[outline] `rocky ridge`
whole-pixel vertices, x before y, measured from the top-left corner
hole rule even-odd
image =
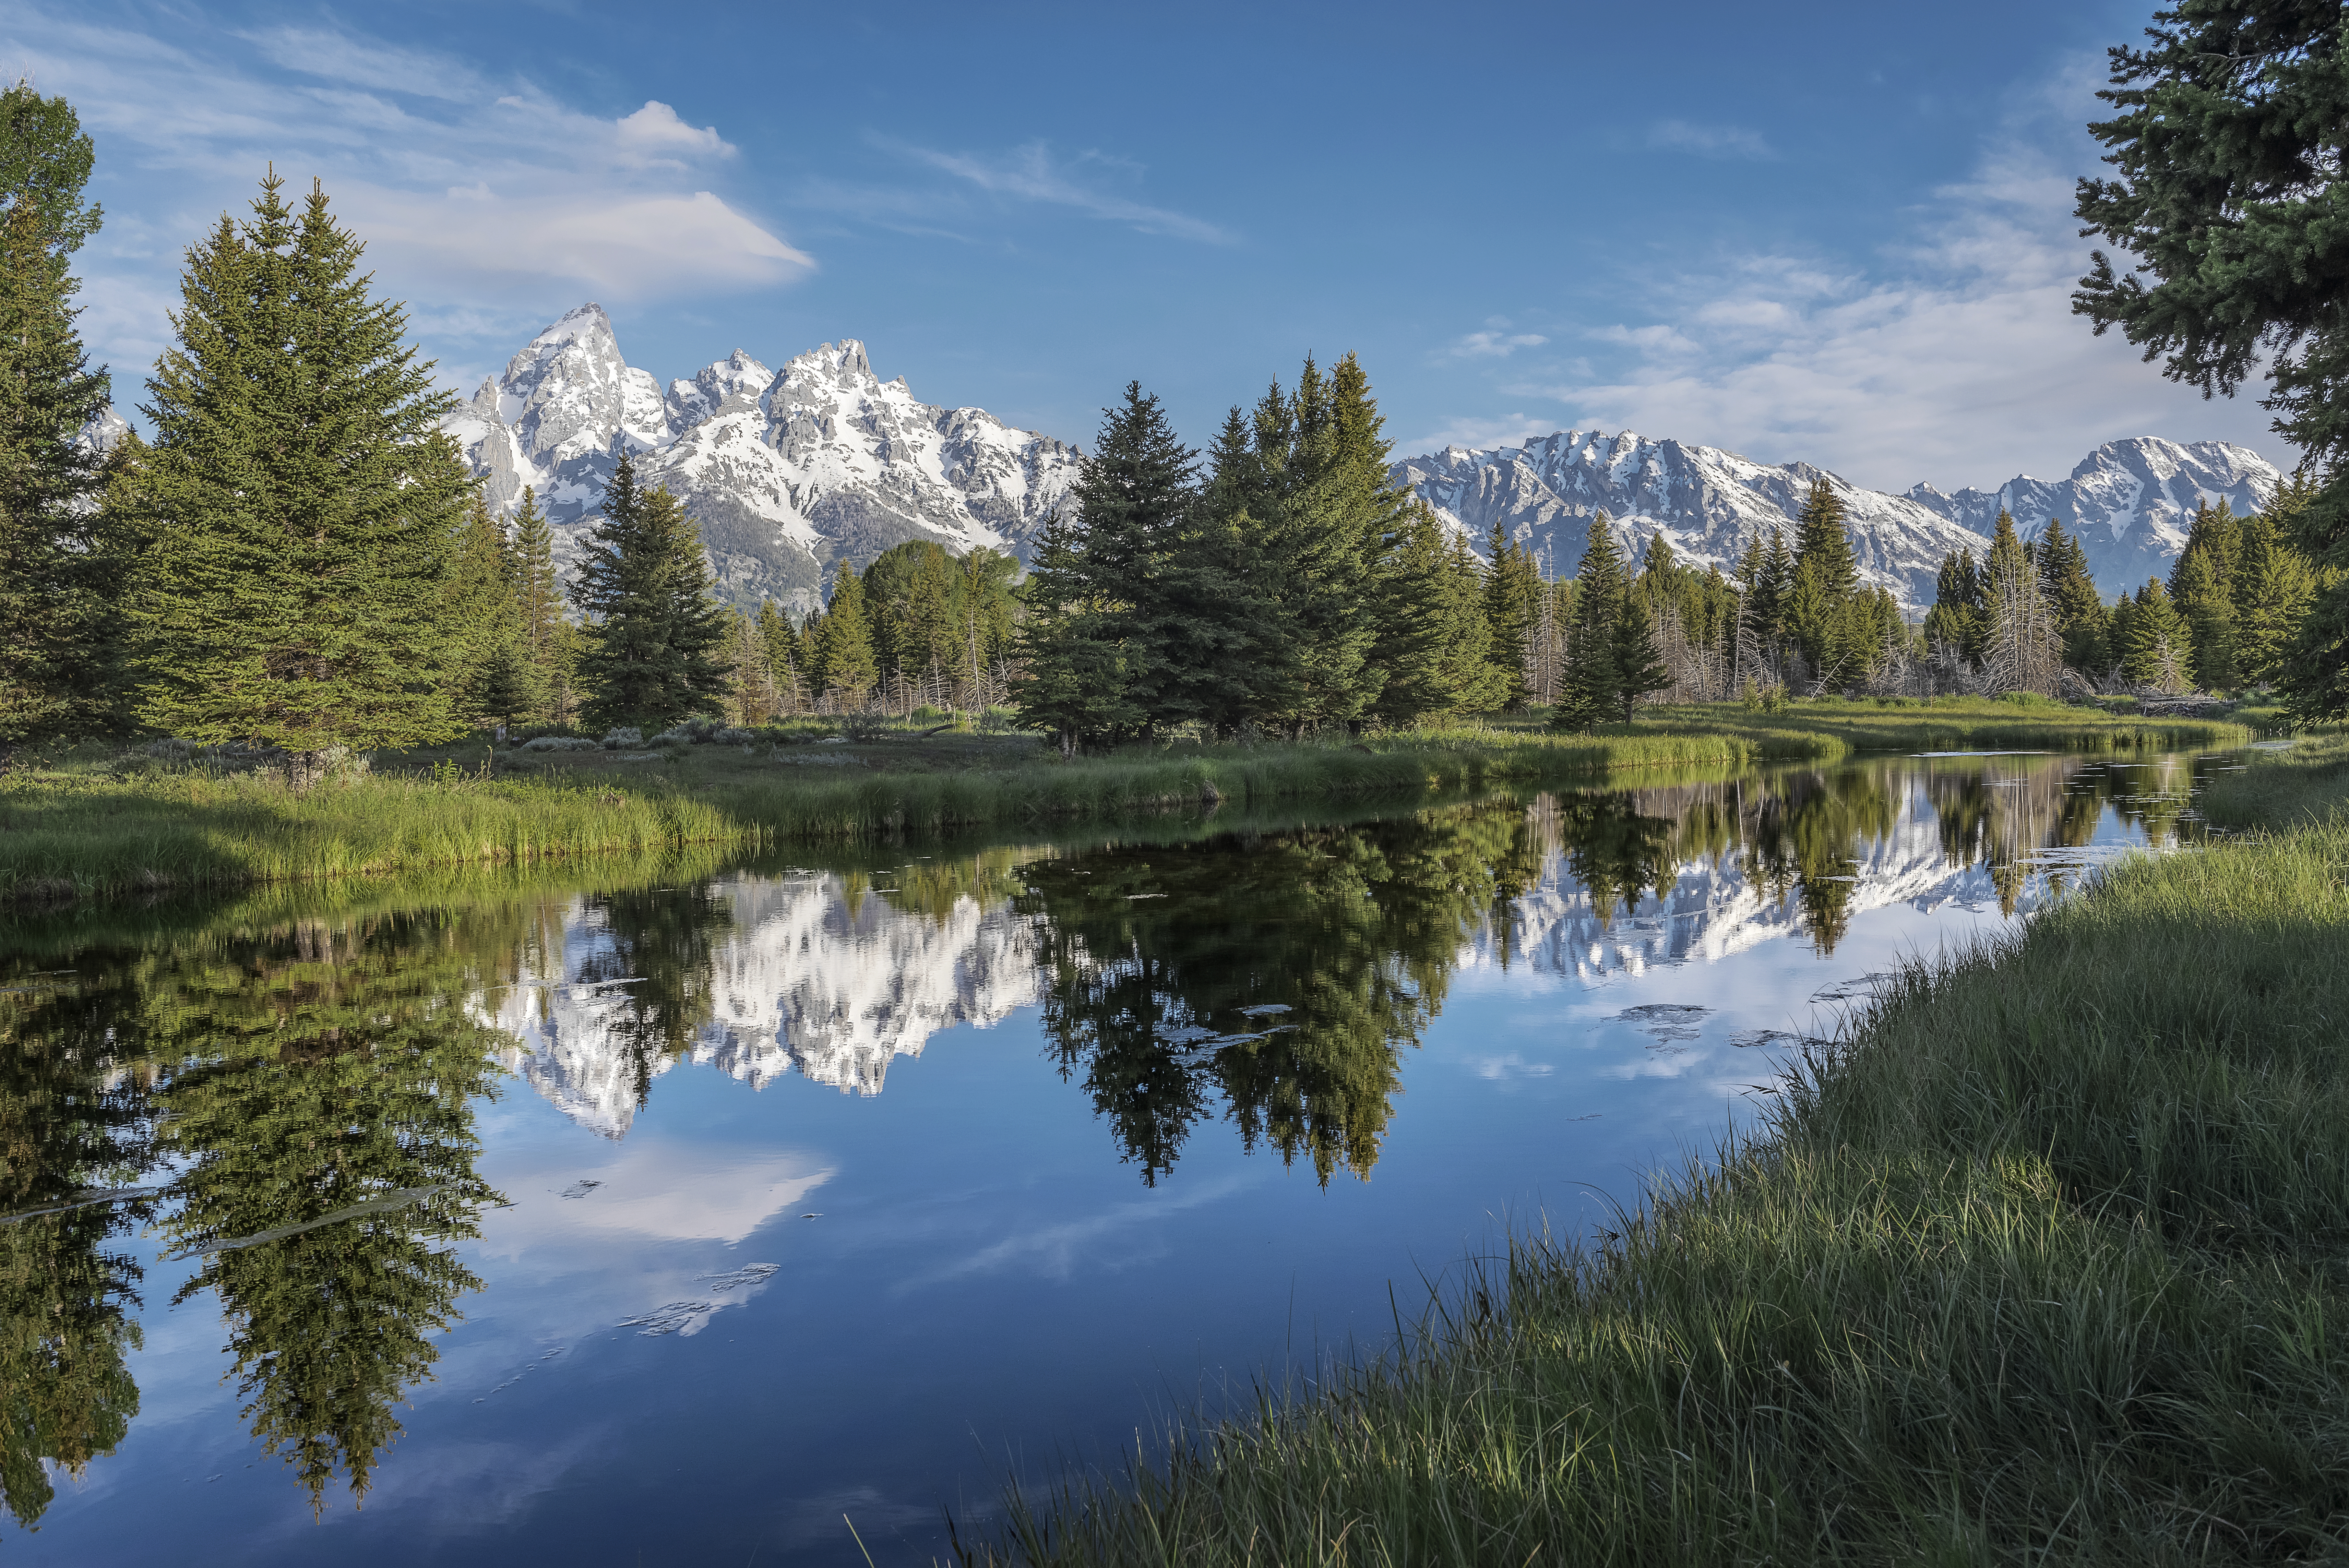
[[[621,453],[631,455],[645,481],[663,484],[687,504],[699,528],[723,595],[748,608],[770,597],[802,614],[817,605],[834,560],[862,565],[898,542],[926,537],[958,554],[982,545],[1022,556],[1075,476],[1079,452],[1052,438],[1011,428],[979,409],[946,409],[918,401],[902,379],[880,380],[861,342],[848,338],[794,357],[775,371],[740,349],[667,387],[624,359],[606,313],[591,302],[551,324],[447,421],[500,514],[511,515],[525,485],[534,487],[554,527],[557,564],[567,575],[584,553],[585,535]]]
[[[1570,576],[1578,565],[1590,517],[1604,509],[1635,557],[1659,532],[1682,558],[1731,570],[1750,543],[1793,523],[1813,482],[1826,479],[1844,500],[1863,577],[1889,588],[1913,614],[1931,604],[1938,564],[1952,549],[1984,552],[2001,506],[2010,511],[2027,539],[2059,515],[2081,537],[2098,588],[2109,597],[2169,568],[2198,504],[2225,499],[2239,514],[2264,506],[2283,476],[2256,452],[2232,443],[2133,438],[2100,445],[2059,483],[2020,476],[1993,491],[1968,488],[1948,495],[1921,483],[1900,496],[1865,489],[1811,463],[1764,465],[1718,448],[1596,431],[1559,431],[1515,448],[1453,448],[1394,463],[1390,477],[1412,489],[1482,552],[1495,523],[1508,537],[1531,546],[1553,574]]]

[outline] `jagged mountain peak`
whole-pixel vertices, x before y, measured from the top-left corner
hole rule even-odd
[[[1748,545],[1775,529],[1791,530],[1811,484],[1825,479],[1843,501],[1864,577],[1889,588],[1914,613],[1931,601],[1938,562],[1952,549],[1985,550],[2000,508],[2008,509],[2027,538],[2059,515],[2082,536],[2098,587],[2108,596],[2142,582],[2174,560],[2196,506],[2225,498],[2239,514],[2264,506],[2282,476],[2250,450],[2220,441],[2180,443],[2147,437],[2105,442],[2057,483],[2020,476],[1993,491],[1967,488],[1950,495],[1923,483],[1899,496],[1868,489],[1809,462],[1764,464],[1719,448],[1597,430],[1557,431],[1514,447],[1453,447],[1395,463],[1392,471],[1480,549],[1495,523],[1561,576],[1576,569],[1590,514],[1604,508],[1636,552],[1661,533],[1682,558],[1730,570]]]
[[[536,487],[556,528],[556,561],[567,573],[582,554],[582,538],[622,451],[634,454],[642,477],[677,493],[696,518],[723,593],[747,609],[770,597],[801,612],[819,603],[832,563],[844,558],[860,566],[895,543],[927,537],[957,553],[980,545],[1024,555],[1073,479],[1079,456],[1073,446],[1008,426],[979,409],[945,409],[920,402],[903,378],[879,381],[862,339],[843,338],[791,357],[777,372],[741,348],[662,390],[647,373],[626,365],[605,313],[593,303],[575,308],[543,331],[448,422],[501,512],[511,513],[525,484]]]

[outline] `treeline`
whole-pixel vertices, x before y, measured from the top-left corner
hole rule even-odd
[[[2035,543],[2022,544],[2003,511],[1989,557],[1978,566],[1969,551],[1945,559],[1923,632],[1937,665],[1962,673],[1971,671],[1987,686],[2053,691],[2067,670],[2086,683],[2172,692],[2302,683],[2298,637],[2325,581],[2294,541],[2294,522],[2317,493],[2314,483],[2298,478],[2282,486],[2266,511],[2238,519],[2224,500],[2199,507],[2167,583],[2156,576],[2107,607],[2090,580],[2082,547],[2056,518]]]
[[[1568,593],[1544,583],[1529,553],[1497,537],[1492,560],[1480,563],[1463,539],[1448,538],[1427,505],[1388,481],[1389,447],[1364,370],[1350,354],[1326,374],[1309,358],[1292,391],[1275,384],[1251,410],[1232,408],[1206,461],[1174,436],[1157,400],[1133,383],[1105,421],[1065,513],[1048,524],[1032,566],[1012,693],[1027,723],[1056,734],[1064,749],[1158,736],[1189,726],[1213,736],[1299,733],[1330,726],[1402,725],[1526,702],[1540,675],[1522,656],[1527,645],[1559,643]]]
[[[175,337],[145,385],[152,442],[128,432],[103,451],[98,427],[113,390],[78,340],[70,257],[102,218],[84,199],[93,151],[69,105],[21,83],[0,96],[0,754],[18,742],[144,731],[284,750],[297,779],[314,776],[347,749],[443,742],[488,723],[665,726],[698,714],[749,724],[806,710],[1002,701],[1017,605],[1015,561],[985,549],[957,559],[926,541],[897,545],[860,573],[842,566],[830,607],[797,625],[769,604],[753,618],[720,604],[697,531],[676,498],[621,463],[566,593],[548,519],[529,493],[510,525],[494,517],[440,422],[453,404],[407,341],[403,307],[370,297],[359,242],[335,221],[322,190],[292,205],[272,174],[243,223],[226,216],[189,252]]]

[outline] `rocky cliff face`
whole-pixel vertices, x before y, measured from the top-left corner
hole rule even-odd
[[[643,479],[663,484],[686,502],[699,527],[724,595],[749,608],[769,597],[802,613],[820,602],[823,584],[835,560],[862,566],[895,544],[928,537],[957,554],[980,545],[1022,556],[1076,475],[1077,449],[1049,437],[1013,429],[978,409],[945,409],[918,401],[902,379],[880,381],[859,341],[826,344],[772,369],[740,350],[667,388],[625,361],[605,311],[589,303],[544,329],[448,422],[501,513],[510,514],[525,485],[534,487],[555,526],[558,565],[567,572],[577,561],[604,489],[622,452],[631,454]]]
[[[1930,604],[1938,563],[1952,549],[1984,552],[2002,505],[2029,538],[2058,515],[2083,538],[2098,587],[2109,597],[2169,567],[2197,505],[2225,498],[2237,513],[2258,510],[2273,494],[2281,472],[2248,449],[2216,441],[2184,444],[2137,437],[2100,446],[2060,483],[2020,476],[1993,491],[1967,488],[1949,496],[1922,484],[1899,496],[1864,489],[1809,463],[1763,465],[1719,449],[1620,433],[1562,431],[1512,449],[1452,449],[1397,462],[1391,472],[1481,549],[1496,523],[1510,538],[1531,545],[1557,576],[1574,573],[1592,514],[1605,510],[1635,556],[1660,532],[1680,556],[1730,570],[1749,544],[1776,527],[1790,532],[1812,483],[1824,477],[1843,498],[1863,576],[1890,589],[1914,612]]]

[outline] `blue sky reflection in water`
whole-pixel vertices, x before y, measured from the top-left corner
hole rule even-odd
[[[23,1127],[0,1207],[22,1212],[107,1181],[172,1181],[167,1196],[0,1224],[6,1312],[74,1324],[72,1355],[16,1397],[94,1457],[5,1548],[19,1563],[501,1563],[531,1558],[657,1563],[855,1560],[843,1513],[881,1562],[923,1562],[943,1548],[942,1509],[983,1527],[1005,1473],[1105,1459],[1164,1413],[1350,1343],[1380,1344],[1433,1280],[1512,1226],[1587,1227],[1637,1194],[1641,1172],[1713,1145],[1773,1082],[1773,1058],[1909,956],[1992,931],[2097,857],[2186,826],[2192,763],[2013,756],[1903,759],[1170,842],[882,853],[854,868],[772,867],[639,889],[495,894],[419,913],[323,910],[272,927],[245,915],[59,947],[54,930],[0,961],[0,1128]],[[43,1486],[17,1453],[0,1468],[20,1514]],[[363,1510],[347,1488],[353,1450],[367,1473]]]

